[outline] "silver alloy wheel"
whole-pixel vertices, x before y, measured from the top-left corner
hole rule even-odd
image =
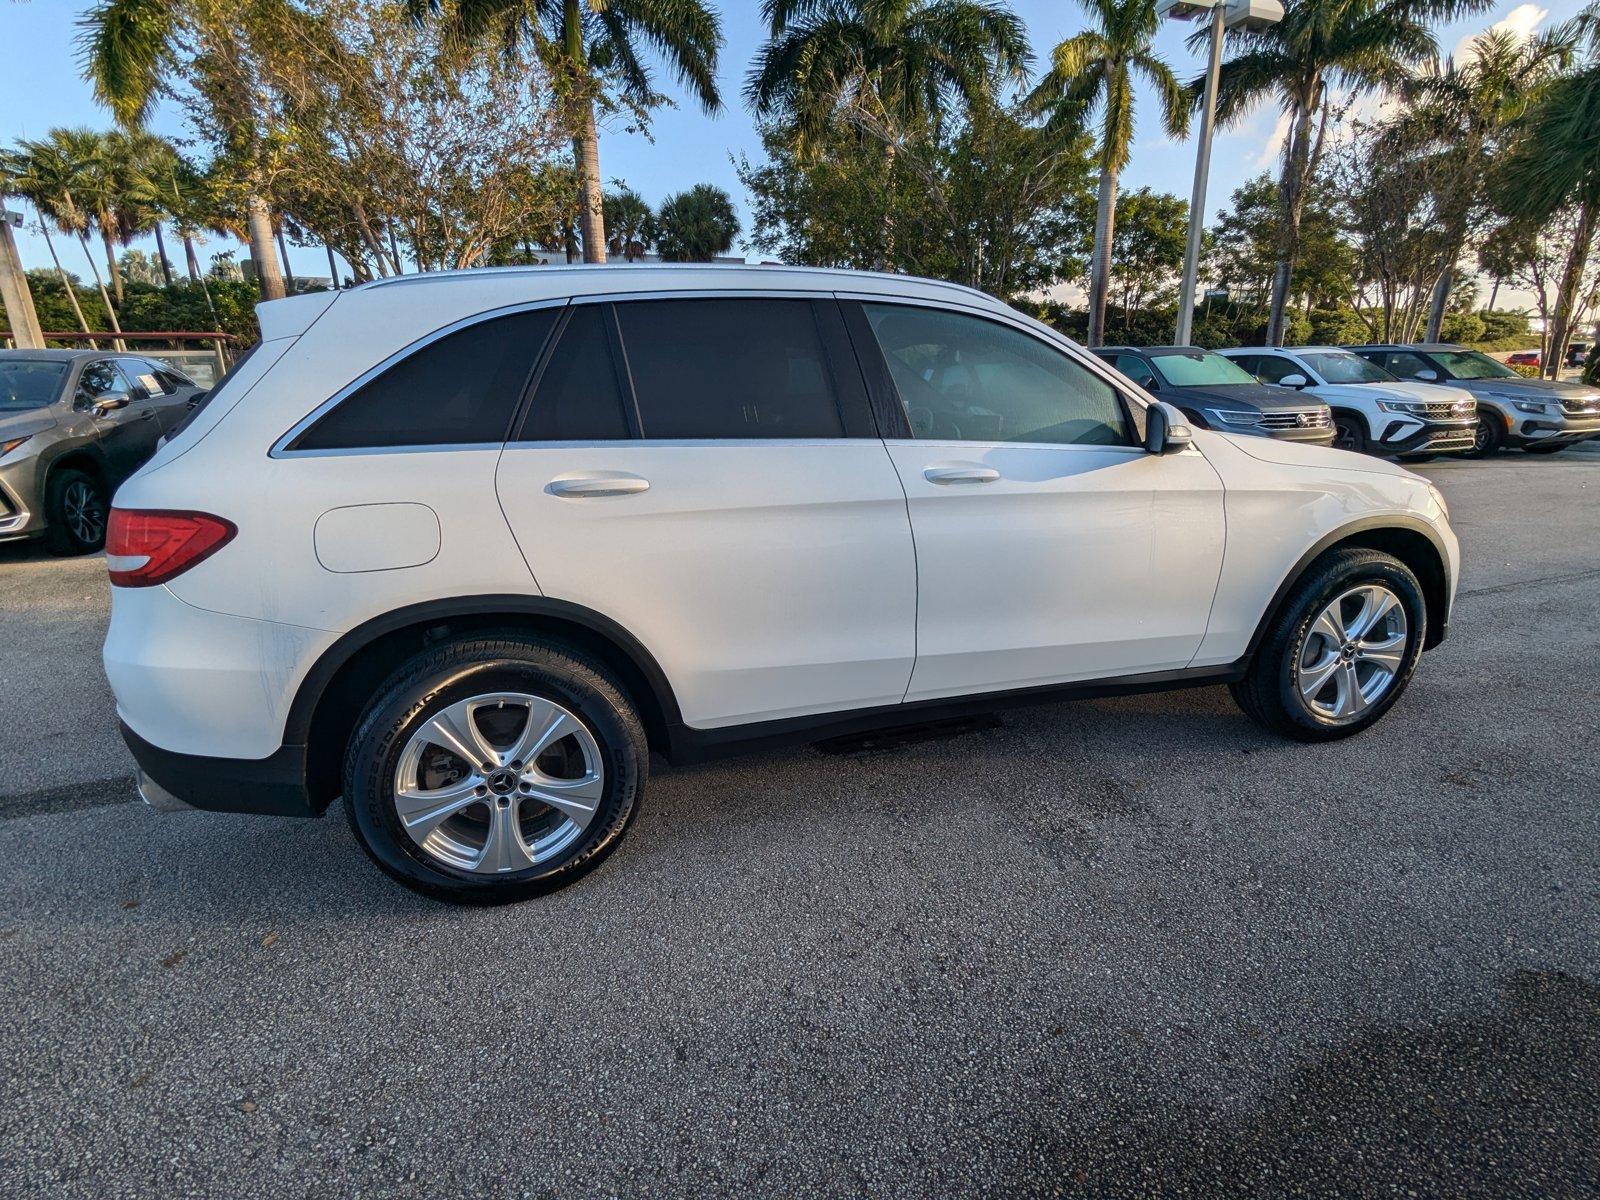
[[[76,480],[67,485],[62,495],[62,509],[67,524],[77,539],[84,544],[95,544],[103,535],[106,517],[105,509],[93,487],[85,481]]]
[[[1408,623],[1403,603],[1395,593],[1381,584],[1363,584],[1343,592],[1324,608],[1310,627],[1294,666],[1294,682],[1312,713],[1334,724],[1354,720],[1391,689],[1402,667],[1407,645]]]
[[[458,701],[435,714],[412,735],[398,760],[394,785],[395,814],[414,842],[433,858],[457,869],[492,875],[523,870],[555,858],[571,846],[591,822],[604,794],[604,763],[595,737],[572,712],[547,698],[521,693],[489,693]]]

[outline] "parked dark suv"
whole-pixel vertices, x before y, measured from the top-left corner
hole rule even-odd
[[[0,541],[42,536],[53,551],[64,554],[92,552],[104,544],[110,497],[117,484],[149,459],[163,435],[175,427],[204,392],[186,376],[163,363],[136,355],[94,351],[0,350]]]
[[[1220,355],[1197,347],[1151,347],[1103,346],[1091,351],[1154,395],[1180,409],[1188,419],[1205,428],[1234,433],[1321,444],[1332,443],[1334,431],[1328,405],[1300,397],[1286,399],[1284,390],[1263,385],[1244,369]]]
[[[1448,343],[1355,346],[1353,351],[1402,379],[1445,384],[1469,391],[1477,401],[1477,423],[1472,457],[1481,457],[1504,447],[1519,447],[1531,453],[1552,453],[1600,434],[1600,389],[1583,383],[1526,377],[1479,351]]]

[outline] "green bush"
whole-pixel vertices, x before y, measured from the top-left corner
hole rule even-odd
[[[1592,386],[1600,386],[1600,346],[1591,347],[1581,378],[1583,382]]]
[[[1453,312],[1446,314],[1441,325],[1441,340],[1463,344],[1481,341],[1487,336],[1487,324],[1482,315],[1472,312]]]
[[[259,288],[254,281],[212,279],[207,282],[217,315],[214,323],[202,286],[185,281],[168,286],[128,282],[119,312],[120,327],[127,332],[185,331],[206,333],[217,326],[240,339],[237,348],[245,348],[260,338],[254,308],[259,301]],[[61,277],[53,271],[34,270],[27,274],[41,328],[48,332],[74,332],[80,327]],[[110,324],[98,288],[74,280],[74,289],[90,331],[110,333]]]
[[[1361,344],[1371,340],[1371,331],[1365,322],[1350,308],[1333,308],[1329,309],[1313,309],[1308,322],[1309,342],[1315,344],[1342,345]]]

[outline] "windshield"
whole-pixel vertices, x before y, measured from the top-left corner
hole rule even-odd
[[[1309,365],[1329,384],[1360,384],[1394,382],[1396,377],[1360,356],[1344,351],[1328,351],[1324,352],[1299,352],[1298,356]]]
[[[55,361],[0,359],[0,411],[23,411],[47,407],[60,396],[63,381],[67,371],[67,364]]]
[[[1434,351],[1430,353],[1453,378],[1464,380],[1511,378],[1522,378],[1517,372],[1479,351],[1463,350],[1459,351]]]
[[[1150,356],[1154,367],[1168,385],[1175,387],[1199,387],[1219,385],[1256,385],[1258,380],[1233,362],[1213,352],[1192,352],[1188,353],[1166,353]]]

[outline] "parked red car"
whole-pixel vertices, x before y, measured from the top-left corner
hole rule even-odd
[[[1507,364],[1513,366],[1539,366],[1541,362],[1541,355],[1539,351],[1523,351],[1511,353],[1506,360]]]

